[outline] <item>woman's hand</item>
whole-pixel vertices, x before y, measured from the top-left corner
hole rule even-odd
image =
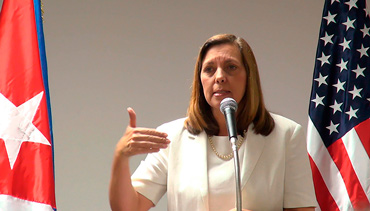
[[[136,113],[132,108],[128,108],[127,110],[129,114],[130,120],[129,124],[126,129],[126,131],[119,141],[116,146],[116,153],[121,156],[128,158],[134,155],[147,153],[158,152],[162,148],[166,148],[170,142],[167,138],[168,134],[149,128],[144,128],[136,127]]]

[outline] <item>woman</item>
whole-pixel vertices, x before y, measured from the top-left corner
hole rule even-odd
[[[222,100],[227,97],[235,99],[238,104],[236,116],[238,135],[238,146],[241,170],[242,204],[244,210],[313,210],[316,204],[308,158],[305,146],[305,138],[299,124],[278,115],[270,114],[265,107],[256,62],[252,51],[246,41],[229,34],[211,36],[201,48],[195,67],[191,98],[187,118],[179,119],[161,126],[156,129],[136,128],[136,113],[129,107],[130,123],[125,133],[118,143],[115,150],[110,187],[110,202],[113,210],[148,210],[156,204],[166,191],[168,199],[168,210],[180,211],[185,210],[232,210],[235,206],[235,191],[234,168],[225,119],[219,108]],[[130,178],[129,159],[134,154],[150,153]]]

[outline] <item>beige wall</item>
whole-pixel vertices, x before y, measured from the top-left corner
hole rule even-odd
[[[164,122],[184,116],[187,108],[193,68],[199,47],[209,37],[218,33],[233,33],[246,39],[254,50],[259,67],[266,102],[269,109],[292,119],[306,127],[307,115],[318,36],[324,2],[319,0],[231,0],[197,1],[193,0],[175,1],[64,0],[58,1],[43,0],[45,13],[44,30],[45,34],[54,127],[57,205],[59,210],[109,210],[108,191],[112,154],[116,143],[124,131],[128,121],[126,107],[132,106],[138,114],[138,126],[155,127]],[[137,156],[132,159],[132,169],[136,168],[142,156]],[[166,210],[165,198],[154,210]]]

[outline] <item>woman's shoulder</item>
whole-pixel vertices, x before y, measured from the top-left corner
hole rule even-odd
[[[185,129],[184,124],[185,118],[186,117],[177,119],[164,123],[157,127],[157,130],[163,132],[164,132],[171,136],[184,130]]]
[[[158,128],[158,129],[163,128],[169,128],[167,127],[174,128],[182,128],[184,126],[184,122],[186,118],[184,117],[182,118],[177,119],[161,124]]]
[[[163,132],[167,133],[168,137],[171,140],[172,144],[171,144],[172,146],[174,141],[175,142],[180,139],[180,138],[184,132],[187,132],[186,127],[185,129],[184,123],[186,118],[184,117],[185,118],[181,118],[170,121],[163,124],[158,127],[157,130]]]
[[[296,122],[293,120],[278,114],[271,114],[275,122],[275,127],[271,134],[270,133],[271,137],[286,137],[281,140],[289,140],[294,137],[301,137],[298,139],[300,139],[304,138],[304,134],[305,134],[304,130],[301,125]]]
[[[270,113],[272,117],[273,118],[275,123],[275,127],[284,128],[293,128],[300,127],[302,126],[293,120],[278,114],[274,113]]]

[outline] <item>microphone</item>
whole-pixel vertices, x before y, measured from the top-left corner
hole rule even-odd
[[[223,114],[224,114],[228,131],[230,141],[232,146],[234,157],[234,168],[235,172],[236,190],[236,209],[237,211],[241,211],[242,209],[242,202],[241,189],[240,168],[238,152],[237,146],[236,141],[237,143],[237,130],[236,126],[235,113],[237,109],[237,104],[235,100],[231,98],[226,98],[221,101],[220,105],[220,109]]]
[[[235,114],[238,106],[236,101],[232,98],[226,98],[222,100],[220,104],[220,109],[223,114],[224,114],[227,126],[229,137],[230,140],[233,137],[237,139],[237,132]]]

